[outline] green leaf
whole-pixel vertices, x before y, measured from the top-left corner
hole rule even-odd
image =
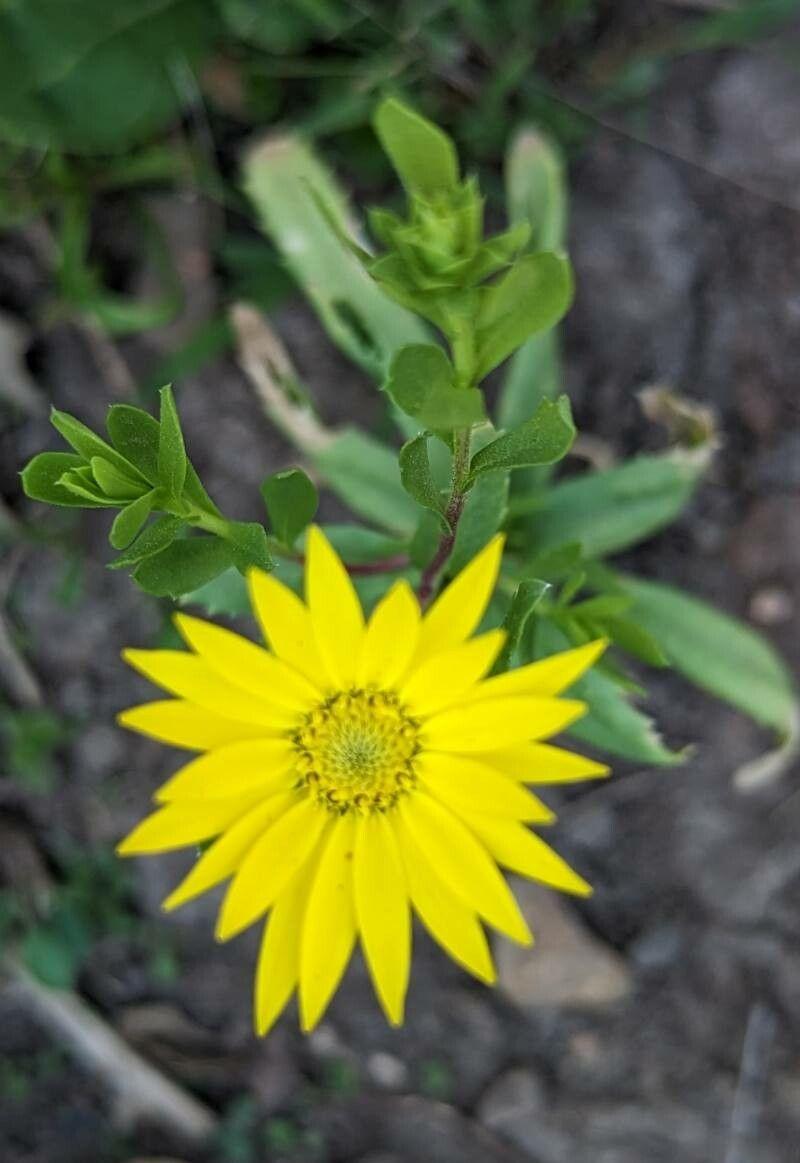
[[[343,561],[349,564],[368,564],[402,555],[407,549],[407,540],[389,536],[374,530],[351,524],[327,524],[322,527],[325,534]]]
[[[478,480],[468,493],[457,529],[453,550],[448,563],[448,571],[451,575],[465,567],[488,542],[493,535],[505,524],[508,512],[509,477],[507,473],[497,472],[485,476]]]
[[[569,612],[571,616],[585,620],[594,621],[616,616],[626,611],[631,606],[631,601],[627,596],[616,593],[605,593],[582,601],[571,606]],[[563,592],[558,604],[566,604],[583,585],[586,579],[584,572],[579,585],[568,599]]]
[[[620,580],[624,592],[635,599],[628,615],[654,636],[674,667],[696,684],[730,703],[764,725],[773,728],[784,738],[789,737],[797,716],[797,693],[788,669],[769,643],[751,628],[696,598],[667,585],[623,575]]]
[[[689,501],[708,464],[709,456],[705,450],[687,451],[677,449],[666,453],[640,456],[612,469],[590,472],[556,485],[547,491],[530,520],[531,534],[536,554],[555,549],[565,543],[579,542],[586,557],[601,557],[618,552],[652,535],[673,521]]]
[[[559,332],[556,327],[549,331],[530,337],[513,356],[499,393],[496,415],[498,427],[508,430],[528,420],[535,412],[542,400],[551,399],[558,395],[563,385],[564,379],[561,357]]]
[[[156,520],[144,530],[132,545],[108,566],[112,569],[125,568],[137,564],[147,558],[155,555],[170,545],[185,527],[185,523],[180,517],[165,515]]]
[[[568,729],[569,734],[591,745],[636,762],[659,766],[672,766],[683,762],[686,756],[685,752],[675,752],[666,747],[651,718],[631,705],[626,694],[617,683],[594,667],[570,688],[570,696],[585,700],[589,708],[588,714]],[[537,619],[535,639],[538,657],[544,657],[570,647],[571,644],[562,631],[545,618]]]
[[[123,501],[129,501],[138,497],[142,494],[142,485],[140,481],[121,471],[100,456],[91,458],[90,465],[93,477],[102,492],[111,499]]]
[[[511,222],[526,222],[531,226],[535,249],[561,250],[566,244],[567,186],[564,160],[555,142],[536,129],[525,128],[516,135],[507,156],[505,170],[508,214]],[[497,425],[507,430],[515,427],[532,417],[542,399],[553,399],[562,389],[564,381],[558,329],[553,328],[528,339],[513,356],[499,394],[497,409]],[[512,484],[515,492],[532,491],[543,483],[550,474],[547,466],[516,475]]]
[[[115,449],[80,421],[67,413],[52,409],[50,415],[51,423],[67,442],[88,463],[95,457],[101,457],[125,476],[131,475],[135,478],[139,475],[131,464]]]
[[[541,252],[520,258],[503,277],[482,291],[482,300],[477,322],[477,377],[481,379],[535,333],[553,327],[567,311],[573,296],[573,281],[570,263],[565,256],[549,252]]]
[[[135,466],[144,478],[153,486],[159,484],[158,463],[159,426],[158,421],[141,409],[128,404],[115,404],[109,408],[106,419],[106,427],[113,446],[125,459]]]
[[[140,409],[129,405],[112,405],[107,416],[107,428],[114,447],[131,462],[151,485],[159,484],[159,458],[160,424],[152,416]],[[187,461],[186,475],[183,492],[184,498],[200,509],[218,515],[219,511],[203,487],[191,463]]]
[[[407,191],[430,196],[451,191],[457,186],[459,175],[457,154],[452,140],[437,126],[406,105],[394,98],[388,98],[379,105],[374,117],[374,127],[383,148]]]
[[[660,668],[669,666],[669,659],[655,637],[634,620],[613,616],[604,618],[602,625],[605,636],[609,637],[616,646],[648,665]]]
[[[160,390],[160,414],[158,456],[158,479],[168,498],[174,503],[179,503],[183,492],[187,471],[187,460],[181,427],[171,387],[167,385]]]
[[[247,585],[244,577],[236,568],[230,567],[196,589],[181,595],[180,602],[181,606],[195,605],[200,607],[211,617],[222,615],[233,618],[252,614],[252,610]]]
[[[314,454],[314,465],[329,486],[354,513],[394,533],[411,536],[417,524],[418,510],[402,486],[397,456],[390,447],[361,431],[353,428],[345,430],[326,446]]]
[[[482,393],[474,388],[456,387],[454,370],[444,351],[436,345],[415,344],[404,347],[394,355],[385,389],[403,411],[416,419],[423,428],[446,431],[468,426],[486,419]]]
[[[472,459],[470,467],[470,479],[474,480],[482,474],[493,471],[548,464],[560,460],[570,449],[576,433],[568,397],[562,394],[556,401],[543,400],[532,418],[514,430],[499,437],[479,450]]]
[[[444,512],[444,504],[441,491],[435,481],[432,473],[427,449],[428,435],[423,433],[406,443],[399,452],[399,466],[402,485],[413,499],[426,509],[436,514],[443,529],[449,532],[450,526]]]
[[[263,526],[256,522],[231,522],[226,522],[227,527],[224,536],[231,546],[233,563],[242,574],[254,566],[268,571],[273,568],[274,563],[268,547],[267,535]]]
[[[65,473],[58,483],[90,506],[95,506],[115,508],[119,506],[119,501],[115,501],[108,498],[97,485],[92,476],[88,465]]]
[[[112,547],[118,550],[123,550],[134,540],[153,509],[156,497],[155,489],[148,493],[144,494],[121,510],[113,522],[109,536],[109,540]]]
[[[377,379],[382,381],[394,351],[407,344],[427,341],[427,330],[413,315],[386,297],[332,228],[329,219],[352,238],[357,232],[345,197],[333,177],[305,143],[289,135],[262,140],[245,158],[244,186],[257,211],[263,230],[272,238],[294,278],[313,305],[330,336],[345,353]]]
[[[299,535],[314,518],[318,505],[318,496],[316,488],[305,472],[298,468],[290,468],[267,477],[261,485],[261,493],[269,516],[272,529],[282,544],[290,548]]]
[[[32,499],[54,505],[79,508],[90,507],[104,507],[104,502],[82,499],[60,482],[65,473],[78,469],[84,464],[84,459],[78,454],[62,452],[47,452],[36,455],[20,473],[25,495]]]
[[[551,588],[550,583],[536,578],[521,580],[517,586],[502,624],[506,634],[506,640],[492,668],[492,674],[501,673],[508,669],[516,654],[529,619],[543,598]]]
[[[682,55],[686,53],[713,50],[744,44],[748,49],[756,41],[774,31],[797,16],[797,0],[746,0],[733,9],[710,13],[686,26],[682,22],[666,46],[669,54]]]
[[[45,152],[104,154],[122,151],[160,131],[179,114],[183,98],[182,86],[176,82],[176,53],[190,76],[213,47],[220,28],[214,6],[187,0],[141,0],[131,5],[92,0],[64,4],[62,0],[29,0],[0,6],[0,138]]]
[[[67,990],[74,986],[80,965],[81,956],[55,927],[45,922],[36,926],[24,937],[21,948],[22,960],[31,973],[40,981],[54,989]]]
[[[428,510],[423,510],[419,515],[418,524],[409,544],[408,550],[410,559],[413,565],[420,569],[424,569],[432,560],[438,547],[441,536],[440,522],[437,516]]]
[[[156,596],[176,598],[185,593],[198,589],[233,564],[234,553],[231,545],[217,537],[197,537],[173,542],[160,552],[147,558],[139,564],[133,575],[136,582],[143,590]]]
[[[567,214],[567,184],[564,158],[555,141],[536,128],[523,128],[512,139],[505,161],[506,202],[510,221],[515,224],[529,224],[534,249],[548,251],[559,250],[565,246]]]

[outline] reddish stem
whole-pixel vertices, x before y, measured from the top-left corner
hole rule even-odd
[[[421,606],[425,607],[431,599],[438,575],[450,556],[454,545],[457,526],[463,510],[465,499],[463,494],[458,493],[452,497],[445,515],[449,525],[449,531],[442,536],[435,554],[422,573],[418,589],[418,595]]]

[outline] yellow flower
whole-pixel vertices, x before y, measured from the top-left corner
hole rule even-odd
[[[598,656],[605,643],[595,643],[486,679],[505,637],[499,629],[470,638],[484,614],[497,577],[503,540],[497,536],[423,614],[407,582],[394,583],[367,622],[346,569],[320,530],[313,526],[308,535],[304,603],[282,583],[256,569],[248,576],[252,605],[271,651],[213,624],[177,614],[177,627],[192,651],[126,651],[127,662],[178,698],[133,707],[119,717],[124,725],[173,745],[202,752],[155,793],[160,808],[138,825],[117,849],[124,855],[161,852],[215,839],[163,905],[170,910],[231,877],[217,923],[217,939],[227,940],[269,913],[260,950],[255,993],[255,1021],[260,1034],[267,1032],[297,988],[302,1027],[308,1031],[320,1020],[359,938],[378,997],[390,1023],[401,1024],[410,965],[412,909],[455,961],[487,983],[496,977],[482,921],[522,945],[533,939],[498,865],[568,892],[585,895],[590,887],[524,824],[546,824],[555,817],[524,785],[601,777],[607,768],[540,741],[575,721],[586,709],[579,701],[557,698]]]

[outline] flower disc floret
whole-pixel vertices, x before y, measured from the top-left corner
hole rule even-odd
[[[296,755],[297,784],[310,791],[320,805],[339,815],[352,811],[362,814],[387,811],[395,806],[399,798],[410,791],[417,782],[414,760],[420,749],[418,725],[405,711],[396,692],[374,689],[353,689],[334,693],[305,715],[290,736]]]

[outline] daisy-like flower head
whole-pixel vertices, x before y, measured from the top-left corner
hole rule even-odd
[[[597,658],[605,643],[583,646],[498,676],[486,678],[505,639],[500,629],[470,638],[484,614],[498,574],[503,539],[496,537],[424,612],[406,581],[394,584],[366,621],[346,569],[320,530],[313,526],[308,535],[304,603],[280,581],[255,569],[249,576],[250,596],[269,650],[230,631],[183,614],[175,620],[191,651],[127,650],[126,661],[176,697],[136,707],[121,714],[122,724],[172,745],[201,752],[155,793],[160,806],[119,845],[121,855],[156,853],[213,840],[164,904],[167,911],[230,879],[217,923],[217,938],[225,941],[267,915],[254,989],[256,1028],[264,1035],[297,990],[302,1028],[309,1031],[320,1020],[359,939],[378,997],[390,1023],[402,1022],[411,956],[412,910],[454,960],[488,984],[496,977],[482,921],[522,945],[533,938],[498,865],[565,891],[585,896],[591,889],[526,825],[550,823],[554,814],[523,785],[601,777],[607,768],[541,741],[572,723],[586,710],[581,702],[557,697]]]

